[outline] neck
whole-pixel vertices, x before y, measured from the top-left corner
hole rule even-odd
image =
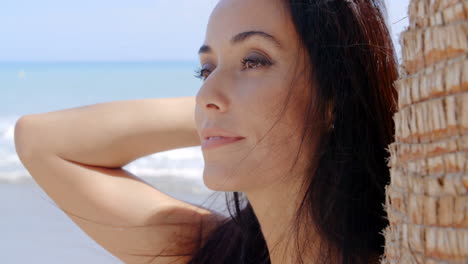
[[[297,245],[304,246],[306,241],[314,243],[313,235],[311,235],[310,230],[305,230],[301,228],[301,234],[308,234],[307,238],[302,237],[297,237],[295,227],[297,223],[294,222],[297,210],[305,192],[300,187],[302,182],[286,182],[282,181],[257,191],[244,192],[246,195],[257,217],[269,251],[271,264],[290,264],[297,263],[296,259],[298,252]],[[312,252],[304,252],[303,249],[299,248],[301,256],[305,263],[313,263]],[[312,225],[304,223],[307,228]],[[290,178],[297,179],[296,177],[288,177]]]

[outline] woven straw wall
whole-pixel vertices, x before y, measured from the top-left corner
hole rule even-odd
[[[386,238],[385,253],[381,262],[387,264],[392,263],[468,263],[468,100],[468,0],[411,0],[409,7],[409,28],[400,35],[400,42],[402,46],[402,63],[400,67],[400,79],[394,83],[399,95],[398,103],[399,109],[394,118],[396,126],[395,141],[388,147],[391,155],[389,162],[391,182],[386,188],[386,207],[390,224],[383,232]]]

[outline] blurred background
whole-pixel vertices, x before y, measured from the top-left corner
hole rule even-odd
[[[121,263],[80,230],[37,185],[17,157],[14,146],[14,124],[21,115],[45,112],[110,101],[133,99],[195,96],[201,84],[200,80],[194,77],[194,71],[199,66],[197,52],[204,39],[206,25],[217,0],[136,0],[132,1],[112,0],[71,0],[67,1],[51,0],[0,0],[0,230],[0,264],[19,263]],[[205,187],[202,180],[203,158],[200,146],[163,152],[144,157],[129,164],[124,168],[147,181],[159,189],[179,199],[206,206],[216,202],[206,199],[214,193]],[[388,11],[387,21],[391,30],[394,43],[399,57],[401,52],[398,40],[399,33],[408,25],[407,12],[408,0],[391,0],[386,3]],[[222,195],[217,204],[222,204],[224,200]]]

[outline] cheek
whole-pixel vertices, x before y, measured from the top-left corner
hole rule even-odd
[[[257,159],[263,161],[269,166],[273,166],[277,162],[284,164],[298,148],[298,144],[301,133],[301,120],[298,116],[298,111],[297,100],[293,95],[289,100],[287,107],[286,104],[286,99],[292,84],[276,79],[273,81],[261,81],[255,82],[251,81],[247,84],[244,84],[244,88],[250,89],[243,96],[241,100],[243,115],[245,119],[247,127],[252,128],[256,140],[257,146],[254,152]]]
[[[239,96],[239,106],[244,112],[244,116],[253,120],[253,127],[258,126],[258,124],[270,123],[277,120],[284,104],[288,88],[285,82],[276,78],[260,78],[256,79],[248,79],[240,82],[238,86]]]
[[[279,74],[271,74],[265,75],[256,79],[252,78],[245,79],[239,82],[236,90],[239,92],[238,104],[237,108],[241,109],[243,118],[247,128],[251,128],[253,133],[258,141],[265,137],[265,149],[270,145],[287,145],[291,138],[300,133],[299,127],[301,126],[298,110],[302,109],[297,98],[302,95],[295,95],[297,87],[292,87],[293,83],[285,76],[281,79]],[[288,104],[286,105],[289,93],[291,93]]]

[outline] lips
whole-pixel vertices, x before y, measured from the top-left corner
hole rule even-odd
[[[201,133],[202,139],[207,140],[210,138],[220,137],[223,138],[237,138],[235,139],[241,138],[245,138],[241,136],[236,134],[236,133],[228,131],[218,127],[210,127],[208,128],[203,129]]]
[[[244,139],[243,137],[236,137],[238,138],[230,137],[221,137],[217,136],[219,137],[209,137],[209,138],[202,141],[202,148],[206,150],[206,149],[210,149],[221,146],[234,143],[240,141]]]
[[[205,149],[209,149],[240,141],[241,140],[246,138],[244,137],[243,137],[233,132],[217,127],[210,127],[203,129],[201,133],[202,139],[202,148]]]

